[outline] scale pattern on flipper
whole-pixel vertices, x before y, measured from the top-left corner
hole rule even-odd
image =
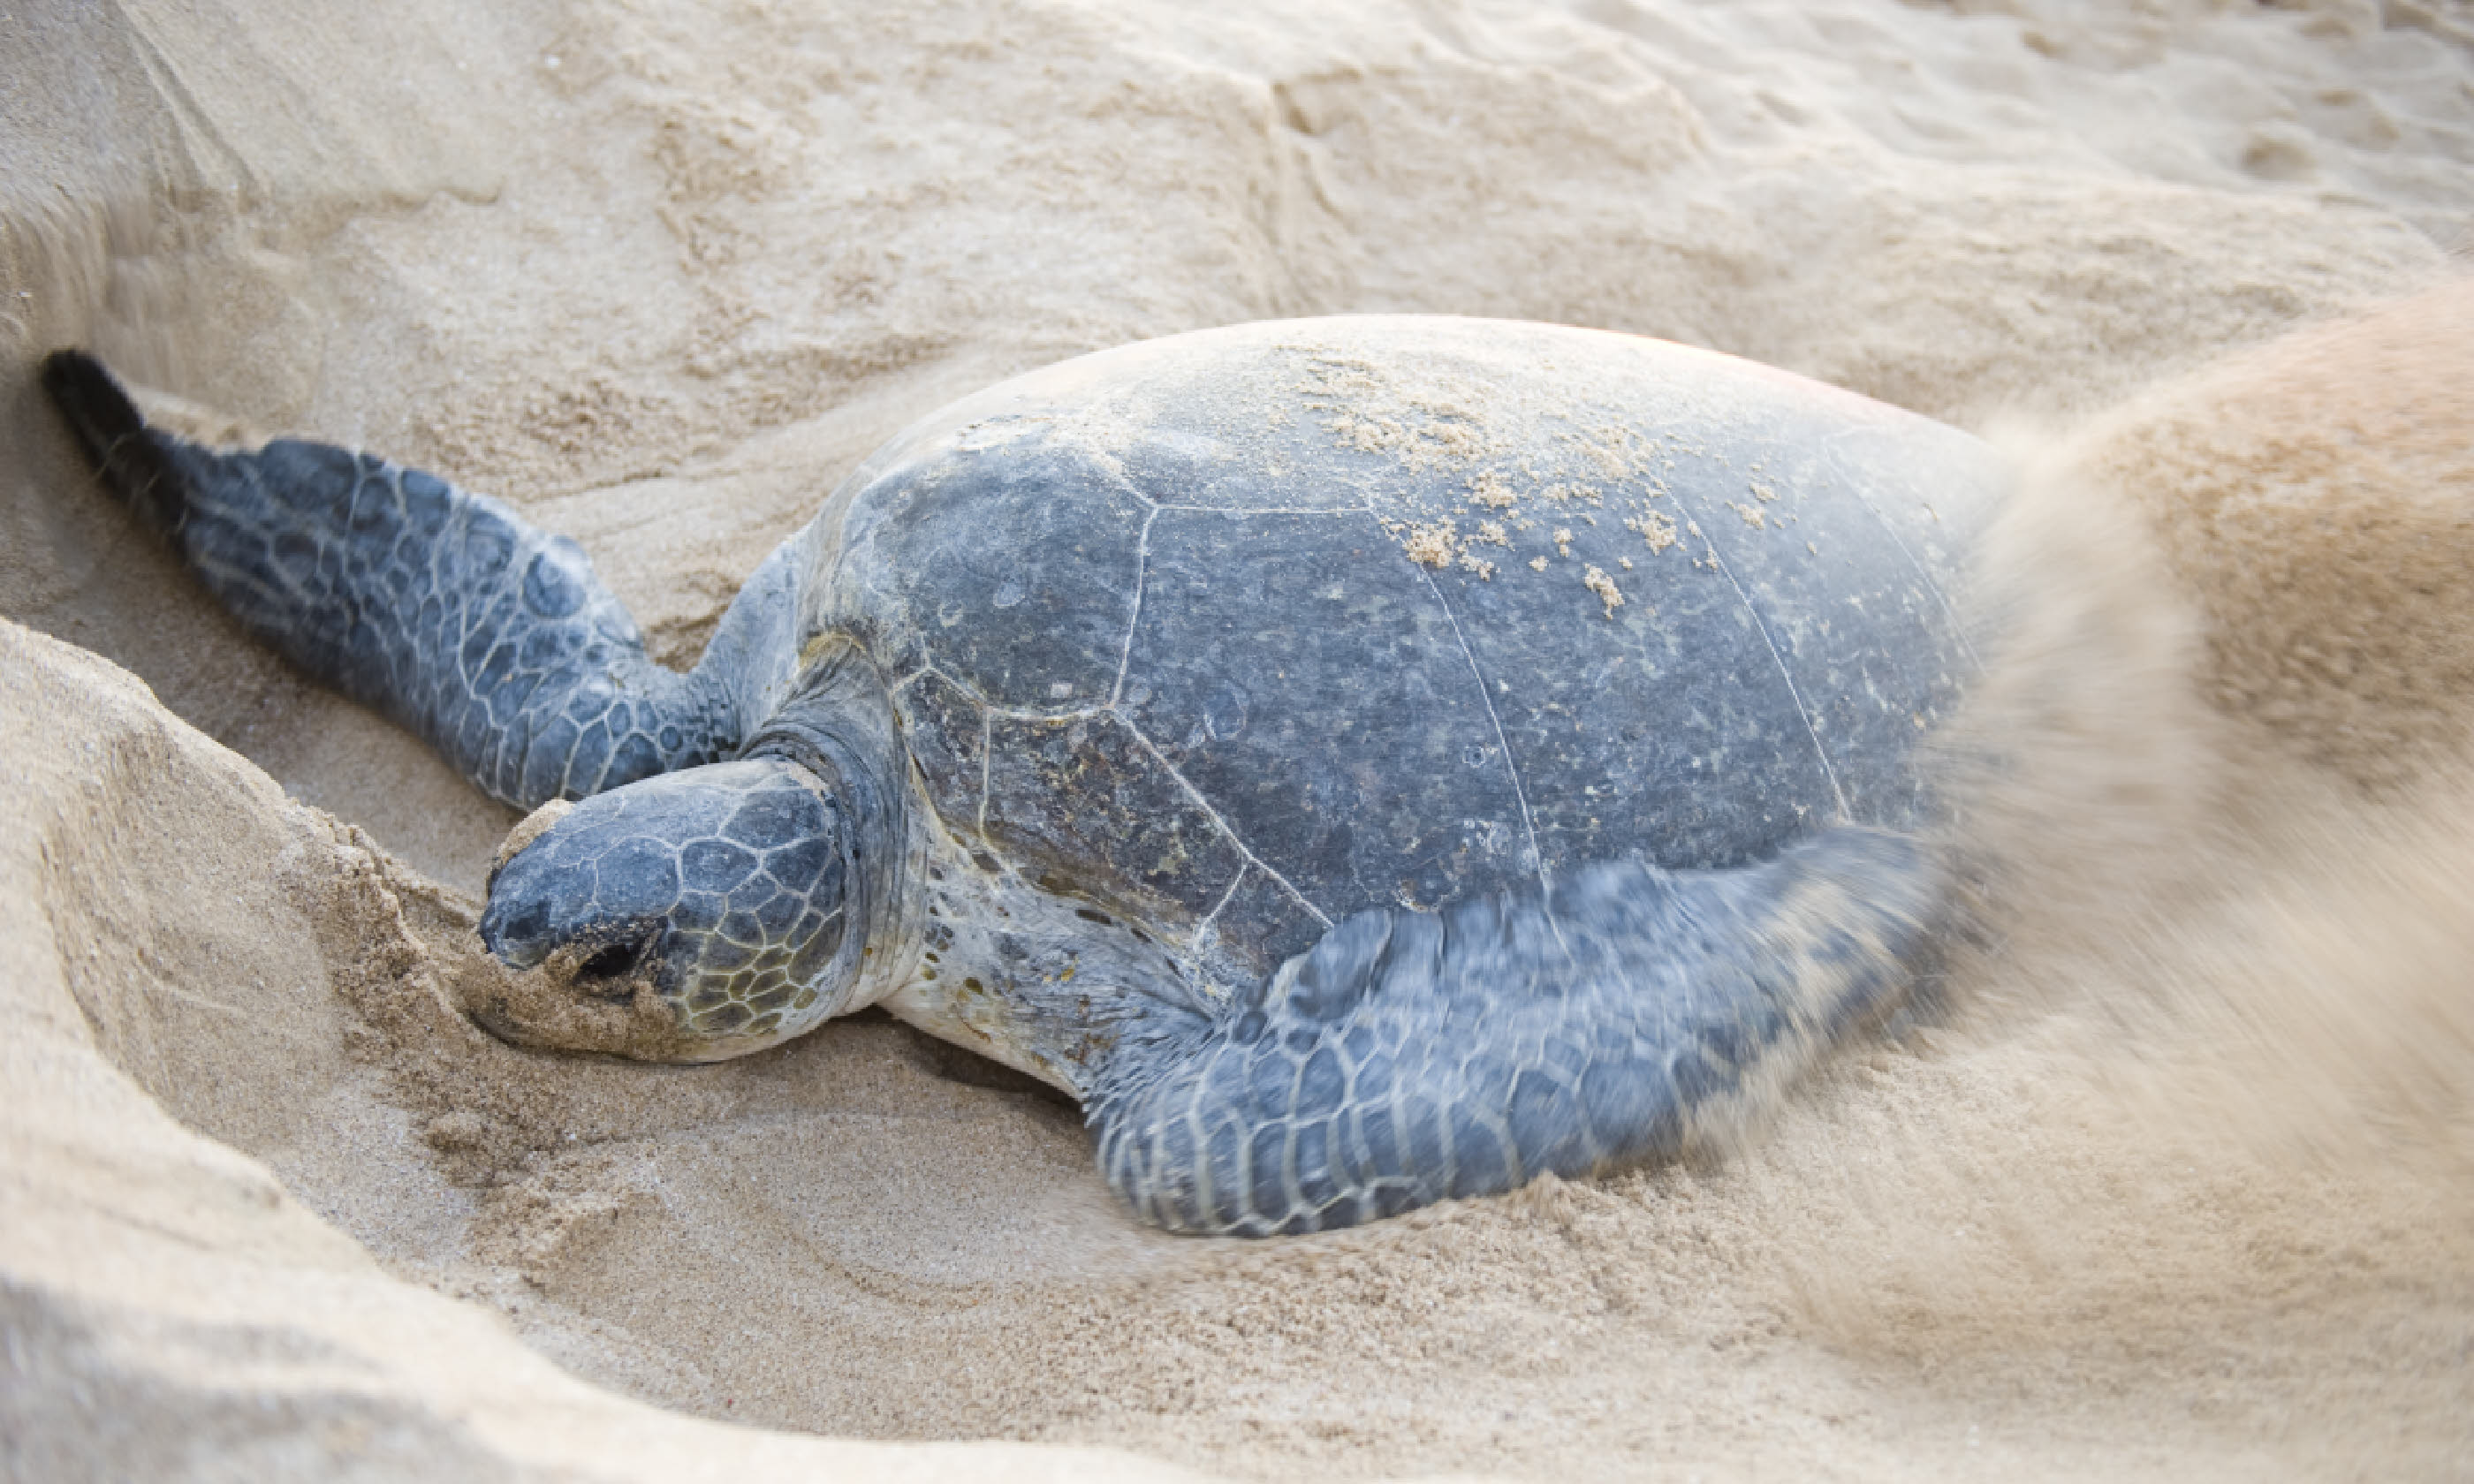
[[[1925,848],[1903,836],[1853,826],[1825,831],[1763,864],[1724,871],[1670,873],[1630,861],[1587,867],[1548,892],[1525,886],[1431,913],[1378,909],[1352,916],[1199,1035],[1186,1055],[1148,1058],[1142,1078],[1099,1088],[1088,1108],[1104,1177],[1138,1212],[1172,1231],[1255,1235],[1337,1229],[1447,1199],[1508,1191],[1543,1173],[1581,1177],[1675,1153],[1699,1116],[1797,1071],[1823,1044],[1897,993],[1929,931],[1938,875]]]
[[[724,686],[664,669],[644,655],[640,631],[573,541],[538,531],[498,501],[455,488],[434,476],[333,445],[281,439],[254,449],[214,450],[151,426],[99,363],[73,351],[47,358],[43,382],[105,475],[146,520],[167,535],[197,577],[246,627],[320,681],[379,709],[426,739],[484,793],[520,807],[594,794],[636,779],[725,756],[738,740],[739,721]]]

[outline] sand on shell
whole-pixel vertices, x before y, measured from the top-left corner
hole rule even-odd
[[[2474,300],[2445,258],[2474,220],[2474,16],[2452,3],[2238,5],[1280,4],[554,5],[432,0],[354,16],[291,2],[47,4],[0,16],[0,787],[17,823],[0,850],[9,1038],[0,1038],[0,1472],[31,1477],[1223,1475],[2449,1475],[2474,1457]],[[1508,314],[1664,335],[1764,359],[2004,437],[2025,484],[1988,549],[1978,600],[2006,635],[1969,721],[1948,735],[1986,914],[1938,1003],[1796,1091],[1729,1158],[1456,1207],[1334,1237],[1255,1246],[1174,1241],[1128,1226],[1097,1185],[1071,1108],[888,1021],[852,1022],[731,1066],[660,1069],[527,1056],[480,1037],[444,1007],[475,959],[471,897],[507,819],[383,722],[315,690],[244,638],[83,475],[31,382],[41,350],[76,342],[168,392],[441,469],[581,539],[670,660],[689,660],[741,577],[875,442],[948,398],[1068,352],[1266,315],[1375,309]]]

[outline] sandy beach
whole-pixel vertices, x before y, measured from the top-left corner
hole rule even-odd
[[[19,0],[0,24],[0,1475],[12,1478],[1501,1478],[2464,1477],[2474,1473],[2474,9],[2462,0],[1361,1],[1195,8],[1160,0],[425,0],[352,13],[298,0]],[[370,448],[498,495],[584,546],[668,664],[690,665],[743,578],[883,439],[958,396],[1071,354],[1218,323],[1361,310],[1495,315],[1658,335],[1778,365],[1990,436],[2020,471],[1970,595],[1991,643],[1982,684],[1945,738],[1977,911],[1935,997],[1836,1057],[1727,1147],[1679,1165],[1455,1205],[1332,1236],[1251,1243],[1173,1238],[1134,1225],[1097,1178],[1076,1109],[1032,1082],[872,1015],[725,1065],[662,1068],[515,1051],[449,1008],[488,963],[470,928],[509,814],[382,719],[322,691],[239,631],[86,473],[34,380],[44,351],[85,345],[134,380],[261,427]]]

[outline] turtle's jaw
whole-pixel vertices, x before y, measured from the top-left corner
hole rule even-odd
[[[863,933],[850,929],[844,898],[853,874],[843,812],[816,775],[788,760],[761,759],[712,765],[659,777],[586,800],[559,815],[546,810],[520,826],[494,877],[478,935],[508,975],[469,989],[463,1008],[479,1028],[515,1045],[668,1062],[708,1062],[746,1054],[797,1034],[845,1007],[856,981]]]
[[[777,1040],[699,1036],[675,993],[675,974],[667,972],[662,948],[667,925],[657,922],[585,941],[560,945],[545,955],[517,952],[515,962],[485,930],[484,943],[509,972],[486,984],[468,986],[463,1011],[478,1028],[507,1044],[530,1050],[613,1055],[650,1062],[701,1062],[718,1060],[755,1050]]]

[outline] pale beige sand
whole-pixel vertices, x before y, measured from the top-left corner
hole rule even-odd
[[[327,5],[14,2],[0,18],[0,612],[117,660],[154,689],[25,628],[0,628],[0,1472],[14,1477],[1127,1475],[1170,1465],[1237,1475],[2463,1475],[2474,1444],[2474,293],[2440,285],[2474,219],[2474,12],[2449,0],[2300,5],[1751,3],[789,4]],[[311,689],[236,634],[79,473],[28,374],[42,348],[85,342],[142,379],[251,418],[427,463],[580,538],[670,658],[688,659],[740,578],[879,438],[955,395],[1064,353],[1218,322],[1344,309],[1447,310],[1601,323],[1751,354],[2008,437],[2029,482],[1988,558],[1986,599],[2012,635],[1953,757],[1999,759],[1967,817],[1989,876],[1985,941],[1955,957],[1947,1010],[1853,1053],[1727,1160],[1443,1210],[1337,1237],[1251,1247],[1172,1241],[1128,1226],[1096,1183],[1071,1109],[886,1021],[844,1025],[738,1065],[671,1070],[529,1058],[478,1036],[442,1008],[442,985],[484,971],[460,925],[505,818],[381,722]],[[711,1425],[679,1413],[857,1438],[1107,1444],[1134,1454],[870,1448]],[[2406,307],[2122,400],[2309,322],[2420,291]]]

